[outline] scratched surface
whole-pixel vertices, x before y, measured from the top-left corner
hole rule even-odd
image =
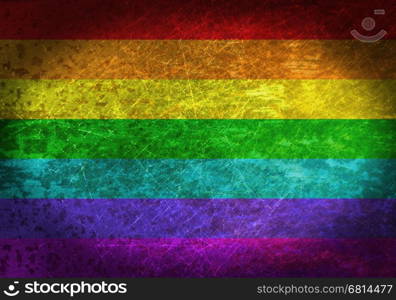
[[[365,43],[355,40],[235,40],[229,41],[203,40],[83,40],[0,40],[0,79],[396,79],[396,65],[393,60],[396,52],[396,40],[384,40],[377,43]],[[376,61],[368,64],[367,61]]]
[[[0,237],[5,238],[308,238],[341,238],[396,237],[396,199],[110,199],[0,199]]]
[[[386,17],[376,16],[377,26],[390,32],[378,43],[362,43],[352,39],[350,29],[360,29],[361,19],[372,14],[372,1],[314,1],[292,0],[244,1],[150,1],[37,0],[33,1],[2,1],[0,8],[0,119],[0,179],[0,277],[304,277],[395,277],[396,230],[395,225],[396,173],[395,130],[396,29],[394,1],[379,0],[376,8],[386,8]]]
[[[143,1],[129,0],[120,1],[106,0],[56,0],[37,0],[33,1],[4,1],[0,7],[0,38],[7,39],[351,39],[350,30],[354,28],[361,30],[361,20],[376,8],[386,9],[386,16],[376,16],[377,28],[384,28],[389,32],[385,38],[395,38],[396,30],[395,21],[396,9],[393,0],[377,0],[374,8],[371,0],[350,1],[346,0],[322,0],[318,1],[294,0],[251,0],[247,1],[231,0],[147,0]]]
[[[320,159],[324,158],[345,159],[370,158],[396,158],[396,120],[6,120],[0,122],[0,132],[3,138],[0,148],[0,158],[116,158],[141,158],[145,159],[160,158],[193,159],[252,158]]]
[[[396,239],[235,239],[169,239],[0,239],[0,276],[19,277],[392,277],[396,272],[394,257],[396,250]]]
[[[181,159],[140,159],[134,160],[112,159],[32,159],[16,160],[0,160],[0,199],[10,198],[91,198],[235,198],[363,198],[392,199],[396,198],[396,159],[290,159],[222,159],[218,160],[204,159],[185,160]]]
[[[7,119],[396,119],[396,80],[291,80],[276,80],[272,79],[262,80],[145,80],[90,79],[68,80],[32,80],[9,79],[0,81],[0,118]]]

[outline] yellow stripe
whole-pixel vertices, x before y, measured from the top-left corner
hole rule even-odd
[[[385,40],[374,43],[364,43],[354,40],[181,40],[8,40],[1,40],[0,45],[0,78],[34,79],[38,78],[55,79],[396,79],[396,70],[394,62],[394,53],[396,53],[396,40]]]
[[[396,80],[0,80],[0,118],[5,119],[156,119],[336,119],[396,119],[396,107],[395,103],[396,87]]]

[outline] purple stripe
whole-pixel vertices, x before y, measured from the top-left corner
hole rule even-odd
[[[396,239],[0,239],[0,277],[7,277],[308,277],[396,277]]]
[[[396,237],[396,224],[393,219],[396,214],[396,199],[111,199],[67,199],[63,200],[51,199],[0,199],[0,238],[351,238],[374,237]]]

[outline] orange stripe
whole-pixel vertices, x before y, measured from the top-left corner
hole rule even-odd
[[[396,41],[386,40],[375,43],[363,43],[358,41],[338,40],[230,40],[226,41],[208,40],[64,40],[27,40],[23,41],[13,40],[2,40],[0,46],[0,78],[7,79],[17,78],[22,79],[44,78],[49,79],[135,79],[257,79],[261,78],[282,79],[396,79],[396,68],[394,62],[394,53],[396,53]]]

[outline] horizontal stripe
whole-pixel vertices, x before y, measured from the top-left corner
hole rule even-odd
[[[0,80],[0,118],[5,119],[334,119],[396,119],[396,107],[395,102],[396,80]]]
[[[393,54],[396,50],[396,40],[390,40],[373,43],[363,43],[359,41],[325,40],[247,40],[243,41],[231,40],[226,41],[172,40],[98,40],[91,41],[82,40],[0,40],[0,79],[160,79],[320,79],[396,79],[396,67]]]
[[[173,277],[396,277],[396,239],[388,239],[0,239],[0,258],[2,262],[0,270],[0,277]]]
[[[3,1],[0,10],[0,38],[33,39],[179,39],[267,39],[351,39],[350,30],[355,28],[366,34],[360,23],[365,16],[373,16],[377,23],[376,32],[383,28],[387,30],[390,38],[395,38],[396,27],[394,22],[395,16],[395,9],[393,0],[377,1],[374,6],[370,0],[350,1],[334,1],[328,0],[314,1],[292,0],[249,1],[223,0],[218,1],[147,0],[143,1],[79,0],[75,1],[65,0],[38,0],[33,1]],[[376,8],[386,9],[386,16],[375,16],[372,11]]]
[[[66,160],[27,159],[29,160],[0,160],[0,198],[78,198],[82,199],[103,198],[266,198],[359,198],[396,199],[396,160],[372,159],[338,160],[331,159],[323,160],[248,160],[174,160],[170,159],[144,160]]]
[[[0,238],[337,238],[396,237],[396,224],[394,219],[396,214],[396,199],[192,199],[101,199],[83,200],[69,199],[63,200],[47,199],[0,199]]]
[[[309,158],[396,158],[396,150],[394,146],[396,142],[396,120],[0,120],[0,133],[1,139],[0,158],[154,158],[184,158],[188,159],[203,158],[296,158],[300,159]]]

